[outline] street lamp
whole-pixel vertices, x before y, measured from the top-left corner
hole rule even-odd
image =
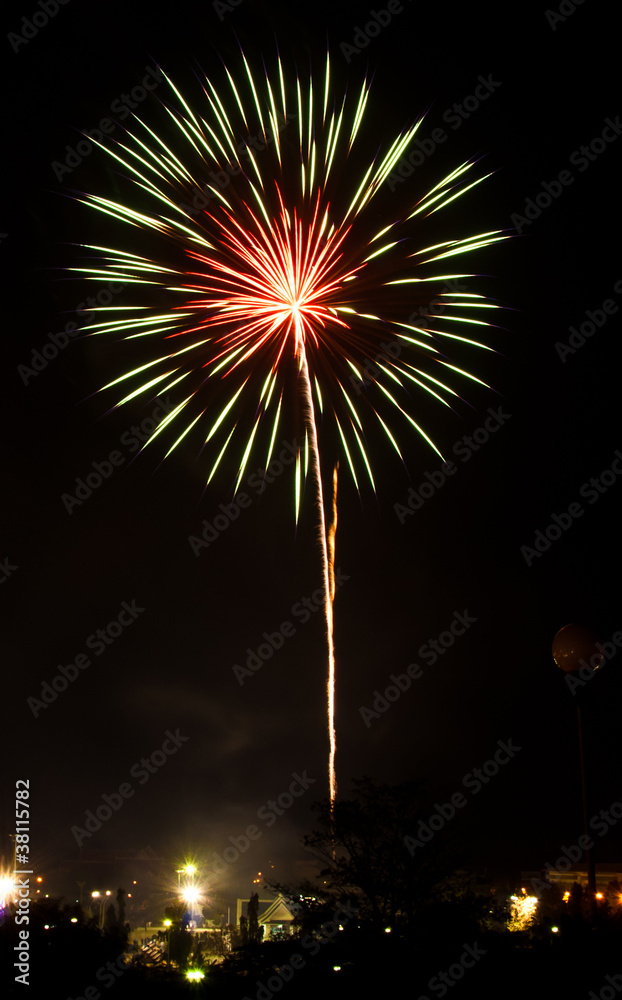
[[[173,922],[169,919],[164,920],[164,925],[167,929],[167,965],[170,969],[170,929]]]
[[[91,894],[93,900],[97,900],[100,906],[99,921],[100,930],[104,928],[104,919],[105,905],[107,901],[107,897],[111,896],[111,890],[106,890],[104,896],[98,891],[93,891]]]
[[[198,870],[194,864],[188,863],[183,867],[176,870],[178,877],[178,886],[180,885],[181,879],[181,875],[185,875],[191,878]]]
[[[589,834],[588,785],[585,761],[582,708],[582,691],[583,687],[602,663],[604,658],[593,635],[583,626],[571,624],[564,627],[555,635],[552,646],[553,657],[558,667],[567,675],[574,675],[572,689],[577,698],[577,718],[585,843],[592,846],[586,846],[586,856],[590,915],[593,916],[596,894],[595,866],[593,842]]]

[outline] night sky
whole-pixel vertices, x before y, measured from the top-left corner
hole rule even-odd
[[[301,838],[313,825],[312,803],[328,795],[323,614],[301,607],[323,583],[310,483],[295,527],[291,465],[258,495],[263,452],[253,453],[245,478],[249,505],[205,548],[190,544],[232,499],[232,464],[204,490],[212,454],[196,435],[165,461],[159,440],[139,454],[136,437],[146,433],[158,400],[136,400],[114,410],[115,397],[97,390],[132,364],[131,350],[121,340],[60,336],[88,296],[108,287],[71,276],[85,261],[79,244],[145,248],[145,236],[74,201],[78,191],[116,197],[127,188],[98,148],[78,156],[81,134],[109,116],[119,139],[125,126],[112,106],[160,65],[199,112],[198,68],[221,79],[221,60],[239,74],[241,44],[255,72],[274,63],[276,40],[288,66],[321,66],[327,42],[332,52],[334,93],[356,88],[367,70],[373,79],[364,137],[373,152],[426,111],[418,137],[445,136],[414,170],[375,199],[371,211],[377,229],[469,157],[491,177],[438,216],[440,239],[499,229],[515,238],[470,255],[462,268],[482,275],[468,287],[507,307],[484,337],[497,353],[462,350],[455,357],[494,389],[467,383],[454,411],[415,399],[412,410],[456,469],[417,510],[405,514],[410,488],[439,479],[440,460],[414,433],[406,438],[406,469],[381,438],[368,441],[378,488],[356,490],[342,462],[336,552],[341,584],[335,602],[339,795],[348,797],[352,779],[365,775],[387,784],[421,779],[423,820],[505,743],[521,749],[469,800],[451,830],[476,869],[505,874],[541,867],[582,832],[575,703],[550,654],[553,635],[568,622],[583,622],[605,643],[622,630],[619,604],[621,452],[618,351],[622,274],[617,242],[622,148],[617,41],[603,4],[591,0],[564,17],[536,6],[391,4],[391,21],[358,52],[352,46],[371,16],[368,4],[310,5],[244,0],[225,5],[180,0],[161,12],[145,2],[89,4],[71,0],[24,42],[22,19],[43,8],[13,3],[2,11],[6,105],[2,230],[4,459],[2,570],[4,753],[0,855],[11,858],[14,783],[30,779],[33,863],[56,893],[72,894],[79,851],[72,829],[124,784],[129,797],[82,845],[83,851],[153,851],[172,872],[183,856],[196,855],[205,864],[254,823],[262,834],[217,883],[222,899],[248,895],[256,871],[291,880],[308,873]],[[622,796],[619,744],[620,658],[611,656],[585,692],[593,815]],[[82,656],[91,662],[45,709],[28,705],[56,675]],[[287,639],[243,684],[233,671],[288,621]],[[362,711],[412,664],[416,679],[378,718]],[[161,104],[167,84],[158,84],[136,112],[175,141]],[[109,476],[78,505],[61,498],[114,453]],[[596,862],[621,862],[622,822],[597,839]],[[273,823],[266,803],[287,792],[297,774],[307,787]],[[566,525],[546,551],[528,553],[555,515]],[[31,364],[54,334],[61,347],[37,372]],[[326,441],[325,485],[339,441]],[[450,625],[466,617],[468,628],[450,644]],[[281,434],[278,454],[297,437],[294,424]],[[139,764],[167,744],[151,774]],[[82,161],[67,171],[58,168],[71,156]]]

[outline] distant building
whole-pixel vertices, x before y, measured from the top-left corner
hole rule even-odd
[[[291,933],[294,917],[282,896],[278,895],[275,899],[259,899],[259,904],[265,906],[264,910],[258,913],[258,924],[264,927],[264,940],[268,938],[275,933]],[[236,922],[239,927],[243,906],[248,904],[249,899],[237,899]]]
[[[547,881],[556,886],[564,893],[569,892],[575,882],[580,884],[583,888],[587,888],[588,882],[587,868],[572,868],[565,872],[554,869],[549,869],[537,871],[521,872],[521,886],[530,887],[532,880]],[[622,866],[614,863],[595,864],[596,891],[602,893],[611,905],[619,905],[622,901],[622,890],[610,890],[611,883],[617,883],[622,887]]]

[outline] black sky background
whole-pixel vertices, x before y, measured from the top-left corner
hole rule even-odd
[[[394,454],[373,450],[379,491],[357,493],[344,472],[340,481],[336,564],[347,579],[336,600],[338,779],[342,797],[362,774],[387,783],[423,780],[422,818],[462,786],[463,777],[509,739],[522,750],[467,806],[452,829],[477,867],[509,872],[541,867],[582,832],[574,701],[550,655],[552,636],[569,621],[586,622],[603,642],[622,629],[619,601],[619,484],[613,485],[530,567],[519,550],[579,497],[582,483],[610,468],[622,441],[619,423],[618,312],[563,364],[555,346],[609,297],[622,272],[617,246],[622,139],[615,140],[584,172],[570,166],[570,155],[622,112],[613,26],[603,3],[589,2],[552,28],[543,7],[405,5],[379,36],[348,62],[341,48],[370,17],[368,4],[296,6],[245,0],[221,19],[212,5],[183,0],[161,12],[144,3],[82,3],[72,0],[15,53],[7,37],[3,233],[5,509],[0,557],[15,567],[0,589],[3,619],[4,763],[1,853],[9,859],[14,781],[31,779],[33,858],[53,884],[59,861],[79,857],[71,829],[128,779],[137,792],[83,847],[152,850],[173,864],[191,852],[208,859],[255,822],[261,805],[287,790],[295,771],[316,783],[251,847],[220,883],[224,896],[246,895],[257,870],[290,879],[306,869],[300,838],[313,825],[312,802],[327,795],[322,614],[296,623],[291,608],[322,585],[310,490],[295,530],[291,475],[280,476],[207,550],[195,557],[188,540],[232,498],[226,475],[202,492],[209,455],[189,446],[162,464],[157,442],[134,460],[122,446],[125,463],[70,516],[60,498],[154,409],[135,401],[117,411],[97,389],[128,366],[121,346],[84,338],[70,344],[25,386],[18,371],[94,289],[65,271],[83,262],[78,244],[115,240],[132,251],[132,230],[113,226],[66,196],[78,190],[108,195],[115,182],[105,154],[95,151],[60,183],[51,167],[156,63],[193,99],[200,99],[194,69],[221,75],[220,59],[239,69],[238,39],[256,69],[274,59],[275,37],[285,58],[317,64],[330,44],[335,92],[358,84],[367,68],[374,77],[366,126],[373,147],[428,110],[420,137],[444,126],[449,139],[373,211],[409,203],[455,166],[476,155],[493,176],[454,206],[443,221],[450,236],[501,228],[516,236],[511,216],[569,167],[575,182],[515,239],[473,255],[468,267],[486,276],[473,287],[510,308],[489,338],[498,354],[463,358],[494,390],[467,387],[455,414],[430,407],[422,418],[445,455],[499,406],[512,417],[420,510],[400,524],[394,508],[441,462],[412,436],[405,471]],[[592,775],[592,814],[621,798],[619,741],[620,673],[618,656],[590,683],[586,729]],[[26,700],[86,648],[86,639],[134,599],[145,612],[36,719]],[[285,620],[295,621],[297,633],[241,687],[231,669]],[[415,660],[424,675],[368,728],[359,711]],[[189,739],[143,787],[128,776],[132,766],[178,728]],[[501,85],[458,130],[443,124],[443,113],[489,75]],[[478,621],[432,666],[417,651],[466,609]],[[620,863],[620,823],[597,843],[597,861]],[[164,84],[140,105],[140,115],[159,125]],[[11,5],[3,13],[5,38],[36,8]]]

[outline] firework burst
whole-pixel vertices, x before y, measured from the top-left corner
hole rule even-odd
[[[160,135],[136,117],[124,140],[104,148],[132,179],[132,206],[91,194],[79,199],[150,236],[148,254],[95,246],[97,263],[77,269],[88,278],[121,280],[129,290],[126,305],[100,308],[88,332],[142,342],[148,352],[144,362],[103,387],[118,392],[117,405],[166,393],[174,396],[174,406],[152,434],[147,446],[163,435],[167,456],[191,433],[210,446],[206,484],[222,469],[229,471],[233,493],[239,488],[253,449],[260,449],[268,468],[281,426],[299,420],[295,474],[295,510],[298,517],[305,480],[310,474],[315,484],[322,549],[329,656],[330,795],[335,798],[334,672],[331,586],[332,558],[325,524],[320,439],[338,441],[357,490],[363,476],[376,488],[366,441],[370,420],[402,458],[401,432],[416,432],[440,455],[417,414],[431,400],[448,407],[459,396],[454,384],[479,378],[452,364],[445,351],[459,345],[489,350],[470,333],[488,325],[479,310],[499,308],[479,294],[441,291],[447,281],[473,276],[446,271],[443,262],[505,238],[498,232],[485,232],[424,247],[421,236],[425,217],[442,210],[485,178],[470,179],[471,161],[461,164],[406,210],[377,224],[374,202],[418,130],[420,120],[370,157],[360,151],[370,140],[363,127],[370,86],[366,80],[353,100],[333,97],[329,57],[320,78],[287,78],[279,57],[272,78],[265,72],[256,80],[244,55],[238,79],[227,70],[222,96],[208,78],[202,85],[201,111],[192,109],[171,81],[167,128]],[[421,305],[444,304],[442,323]],[[377,358],[370,376],[369,359]]]

